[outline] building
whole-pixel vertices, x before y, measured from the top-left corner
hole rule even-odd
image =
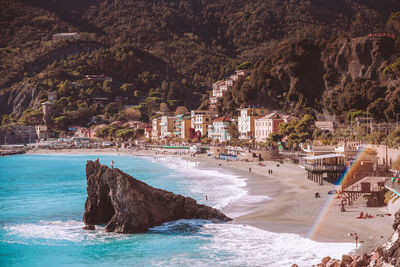
[[[103,105],[108,103],[109,102],[109,98],[101,95],[94,95],[96,96],[92,96],[91,99],[92,100],[96,103],[99,104]]]
[[[176,132],[175,117],[173,116],[162,116],[160,122],[160,138],[163,139],[167,137],[171,137],[175,136],[174,133]]]
[[[54,103],[57,99],[57,91],[50,91],[52,92],[47,92],[48,100],[49,102]]]
[[[208,130],[208,135],[211,139],[220,141],[221,142],[230,141],[231,137],[229,133],[229,128],[231,123],[231,119],[227,116],[223,116],[215,119],[212,121],[212,125],[209,125]]]
[[[47,126],[45,125],[36,125],[35,128],[36,133],[37,137],[37,140],[43,140],[47,138]]]
[[[315,121],[315,126],[318,128],[322,131],[327,132],[331,132],[333,133],[337,127],[337,124],[333,121]]]
[[[212,84],[212,94],[210,97],[210,106],[211,110],[216,108],[216,104],[219,98],[222,98],[225,92],[231,90],[237,80],[245,78],[249,73],[250,72],[247,70],[237,70],[236,72],[229,77],[228,77],[223,80],[218,81]]]
[[[182,139],[190,138],[190,130],[189,130],[191,127],[191,118],[186,118],[181,121],[181,135],[180,135]]]
[[[238,118],[238,127],[239,135],[240,133],[239,139],[251,139],[255,137],[255,119],[258,119],[264,116],[268,113],[268,109],[256,108],[242,108],[244,109],[239,109],[240,113],[239,117]]]
[[[90,129],[90,128],[83,127],[79,126],[72,126],[68,127],[68,129],[72,134],[73,132],[73,136],[76,137],[94,138],[95,136],[95,131]]]
[[[191,119],[190,115],[181,114],[175,116],[175,130],[174,135],[181,138],[189,138],[189,130],[191,127]]]
[[[210,110],[192,110],[191,113],[191,126],[195,131],[197,137],[199,137],[206,136],[208,132],[208,126],[212,124],[212,120],[216,115],[216,111]]]
[[[144,128],[145,132],[144,134],[145,138],[150,139],[152,139],[152,127],[146,127],[148,128]]]
[[[96,81],[112,81],[112,78],[110,77],[105,76],[105,74],[102,74],[98,75],[85,75],[85,79],[87,80]]]
[[[323,185],[324,178],[324,174],[326,174],[327,180],[333,183],[337,183],[341,176],[344,171],[346,170],[345,159],[344,155],[340,154],[333,153],[331,154],[327,154],[304,157],[305,162],[304,166],[307,173],[308,179],[320,184]]]
[[[71,39],[79,39],[80,37],[80,35],[78,33],[74,32],[70,33],[61,33],[53,34],[52,39],[54,40]]]
[[[161,134],[161,127],[160,122],[161,124],[161,119],[159,118],[154,118],[152,121],[152,129],[151,138],[155,140],[159,139]]]
[[[52,121],[53,111],[53,103],[51,102],[44,102],[43,104],[42,102],[43,114],[43,120],[46,126],[48,127]]]
[[[255,137],[256,141],[259,142],[263,141],[273,133],[278,133],[279,131],[279,125],[282,123],[287,123],[292,117],[289,115],[283,115],[276,113],[271,113],[261,118],[257,119],[254,120],[255,130],[254,129]]]
[[[35,126],[34,126],[12,125],[7,125],[9,126],[4,126],[0,127],[0,143],[1,143],[5,145],[12,144],[25,144],[37,142],[38,138],[38,136],[37,131]]]

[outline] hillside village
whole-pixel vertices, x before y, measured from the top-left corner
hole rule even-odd
[[[155,144],[169,144],[180,145],[184,144],[233,145],[245,147],[270,149],[278,147],[282,150],[298,150],[303,148],[307,145],[332,145],[345,141],[360,141],[366,143],[380,144],[390,137],[390,147],[396,147],[400,144],[399,139],[398,121],[394,123],[375,123],[372,117],[368,116],[368,112],[358,111],[348,114],[349,120],[345,123],[337,121],[334,116],[326,115],[310,110],[297,117],[278,110],[271,110],[261,107],[238,108],[237,112],[238,116],[227,116],[227,114],[219,114],[216,105],[217,101],[223,97],[225,93],[230,91],[237,81],[244,80],[249,76],[249,69],[240,69],[225,79],[214,82],[211,86],[208,109],[204,110],[189,110],[184,106],[178,106],[174,112],[170,110],[167,105],[161,103],[156,116],[148,123],[135,120],[110,120],[101,115],[96,116],[91,119],[88,127],[67,124],[65,132],[55,131],[57,126],[54,120],[54,114],[55,104],[58,99],[56,91],[48,91],[46,101],[42,103],[42,123],[28,126],[20,125],[8,125],[0,127],[0,141],[3,145],[22,144],[50,141],[61,146],[74,142],[76,146],[95,144],[104,144],[117,146],[142,143]],[[92,82],[101,82],[112,81],[112,77],[102,75],[85,75],[85,80]],[[108,97],[100,95],[93,95],[91,99],[104,108],[109,101]],[[115,101],[121,105],[127,102],[125,98],[117,95]],[[63,38],[77,38],[68,36]]]

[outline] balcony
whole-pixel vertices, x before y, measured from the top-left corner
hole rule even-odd
[[[307,163],[305,163],[304,166],[306,171],[317,172],[343,172],[346,168],[346,166],[344,165],[314,165]]]

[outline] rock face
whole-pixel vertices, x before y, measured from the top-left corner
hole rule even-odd
[[[196,200],[152,187],[128,175],[117,168],[111,169],[104,165],[102,165],[97,161],[88,161],[86,166],[87,182],[87,191],[88,195],[85,205],[85,211],[83,215],[83,221],[88,226],[102,224],[106,224],[106,231],[110,232],[127,233],[145,232],[148,228],[162,224],[166,222],[181,219],[206,219],[220,221],[227,221],[232,220],[216,209],[203,205],[197,204]]]

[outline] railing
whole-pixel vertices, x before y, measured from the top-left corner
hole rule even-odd
[[[342,165],[314,165],[307,163],[305,163],[304,166],[306,171],[323,172],[343,172],[346,168],[346,166]]]
[[[358,172],[350,176],[343,180],[342,187],[343,190],[354,184],[363,179],[366,177],[386,177],[391,174],[389,173],[391,172],[381,171],[378,171],[374,172]]]

